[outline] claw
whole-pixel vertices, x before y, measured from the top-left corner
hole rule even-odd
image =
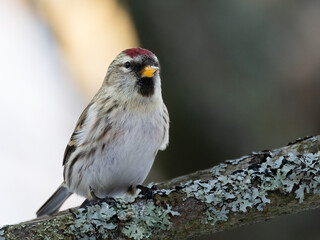
[[[150,188],[149,188],[145,186],[139,185],[136,187],[142,191],[139,193],[143,195],[145,199],[154,199],[155,192],[153,191],[157,190],[157,186],[155,185],[154,185]]]

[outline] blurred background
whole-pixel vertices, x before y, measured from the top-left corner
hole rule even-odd
[[[0,52],[1,76],[0,99],[1,112],[0,123],[0,200],[0,225],[16,223],[34,218],[37,210],[55,190],[62,181],[62,155],[77,120],[84,108],[101,85],[109,64],[122,49],[139,46],[149,49],[159,57],[162,69],[163,96],[170,113],[171,123],[169,149],[160,153],[146,182],[161,181],[210,167],[227,159],[236,158],[254,151],[280,147],[297,138],[320,133],[320,110],[319,106],[320,72],[320,2],[316,0],[298,1],[281,0],[205,1],[178,0],[172,1],[120,0],[70,0],[66,1],[48,0],[0,0]],[[214,235],[214,239],[320,239],[319,219],[320,209],[269,221]],[[74,196],[64,205],[64,209],[79,205],[84,199]],[[212,235],[197,239],[213,239]]]

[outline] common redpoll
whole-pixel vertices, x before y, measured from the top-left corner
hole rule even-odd
[[[122,51],[110,65],[102,85],[97,93],[81,115],[65,151],[63,160],[64,170],[64,181],[56,191],[38,211],[36,216],[50,215],[58,211],[63,202],[73,193],[83,196],[90,200],[95,197],[102,198],[117,196],[127,193],[134,194],[137,186],[143,183],[151,168],[158,150],[163,150],[167,147],[169,138],[169,119],[168,112],[161,95],[161,82],[159,72],[159,63],[157,57],[150,51],[140,48],[133,48]]]

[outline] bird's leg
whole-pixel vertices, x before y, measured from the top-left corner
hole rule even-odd
[[[90,189],[91,200],[87,199],[81,204],[80,208],[84,208],[88,206],[92,206],[98,204],[102,203],[100,202],[105,202],[109,205],[113,205],[111,206],[116,207],[116,201],[115,199],[111,197],[101,198],[97,197],[94,192],[94,190],[90,185],[89,189]]]
[[[90,186],[89,185],[90,192],[90,196],[88,196],[92,198],[91,199],[87,198],[80,206],[80,208],[84,208],[88,206],[92,206],[98,203],[100,199],[100,198],[97,197],[94,192],[93,188]]]
[[[93,188],[90,187],[90,193],[92,197],[92,200],[91,201],[96,204],[97,203],[105,202],[106,203],[109,205],[114,206],[112,207],[116,208],[116,200],[114,198],[110,197],[100,198],[95,195]]]
[[[91,186],[89,186],[90,192],[90,194],[92,198],[91,202],[92,201],[98,201],[101,199],[99,198],[95,195],[94,190]]]
[[[137,188],[141,190],[142,191],[138,194],[144,195],[142,196],[146,199],[154,199],[155,192],[154,191],[158,189],[156,185],[154,185],[150,188],[146,187],[147,186],[137,185]]]

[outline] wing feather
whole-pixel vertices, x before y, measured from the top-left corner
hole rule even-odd
[[[84,110],[80,116],[77,122],[75,129],[73,133],[65,150],[63,160],[63,165],[65,165],[68,161],[71,155],[76,149],[77,145],[76,138],[77,134],[81,131],[83,127],[85,122],[86,122],[87,118],[88,111],[93,103],[92,101]]]

